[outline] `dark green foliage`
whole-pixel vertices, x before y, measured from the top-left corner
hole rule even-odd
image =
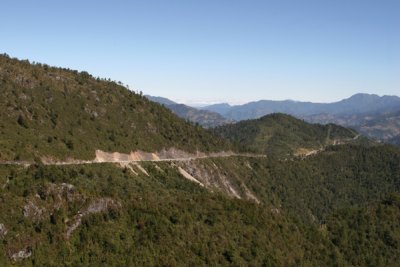
[[[388,193],[400,191],[400,151],[389,147],[377,147],[367,148],[360,146],[335,146],[320,154],[301,160],[290,160],[282,164],[277,164],[273,161],[266,166],[269,175],[264,188],[269,188],[283,200],[282,204],[291,212],[306,219],[322,220],[334,210],[338,208],[358,207],[380,198]]]
[[[22,115],[19,115],[17,121],[19,125],[25,128],[28,128],[28,126],[26,121]]]
[[[400,147],[400,134],[390,139],[388,142],[392,144]]]
[[[173,147],[189,151],[215,151],[231,148],[225,141],[214,137],[211,133],[181,120],[163,107],[155,104],[115,83],[93,78],[87,73],[32,64],[0,56],[0,107],[3,111],[0,116],[0,159],[33,159],[35,164],[28,167],[0,165],[0,266],[297,266],[398,266],[400,251],[400,150],[390,146],[364,146],[365,140],[358,141],[358,145],[337,145],[351,141],[356,136],[353,131],[333,125],[310,125],[286,115],[278,114],[217,129],[218,133],[241,145],[243,150],[264,153],[280,157],[246,157],[210,158],[180,162],[140,162],[148,175],[137,166],[123,167],[111,164],[72,165],[68,166],[46,166],[41,163],[41,156],[61,158],[93,158],[95,149],[124,152],[139,149],[150,151]],[[181,164],[194,169],[198,163],[210,171],[200,173],[213,191],[184,179],[177,169]],[[240,195],[253,194],[261,203],[229,197],[223,189],[228,184]],[[310,157],[286,157],[301,150],[319,150],[323,151]],[[11,258],[20,251],[33,254],[16,262]],[[222,175],[224,180],[215,179],[216,174]]]
[[[181,177],[173,163],[163,162],[141,164],[151,176],[133,174],[129,169],[119,168],[111,164],[63,166],[0,167],[1,203],[0,221],[9,230],[0,244],[0,265],[5,266],[10,264],[9,253],[28,247],[34,252],[31,257],[21,262],[25,265],[47,265],[84,266],[88,265],[127,266],[159,265],[168,266],[205,266],[209,265],[240,266],[396,266],[399,254],[400,178],[400,150],[388,146],[366,147],[345,145],[332,147],[316,156],[287,160],[268,158],[222,158],[198,160],[193,163],[215,166],[229,177],[232,184],[243,183],[261,200],[260,204],[229,198],[217,191],[213,193]],[[77,213],[99,198],[111,198],[122,205],[99,213],[94,213],[83,217],[81,225],[74,231],[70,239],[65,239],[65,231]],[[29,201],[45,210],[41,219],[23,216],[23,208]],[[58,188],[64,183],[74,185],[74,190],[68,194],[49,188]]]
[[[400,261],[400,194],[393,194],[380,203],[374,203],[365,208],[360,208],[341,210],[332,215],[327,218],[327,231],[331,240],[339,249],[341,253],[348,262],[354,266],[398,266]]]
[[[83,159],[93,159],[96,148],[107,151],[129,152],[133,150],[156,151],[166,148],[174,147],[191,152],[200,151],[216,151],[230,148],[225,141],[214,136],[203,128],[194,126],[178,118],[163,106],[153,103],[143,96],[136,94],[113,82],[93,78],[86,72],[78,72],[64,69],[45,66],[39,64],[33,65],[27,62],[0,56],[0,126],[0,159],[14,159],[18,154],[20,159],[32,159],[38,156],[56,157],[61,159],[71,157]]]
[[[224,171],[229,178],[232,185],[237,185],[237,191],[241,192],[240,184],[244,184],[264,203],[283,208],[286,212],[308,223],[318,223],[335,210],[353,207],[361,207],[372,201],[379,200],[388,194],[400,191],[400,150],[390,146],[365,147],[354,145],[340,145],[330,147],[317,155],[301,158],[280,159],[269,157],[263,159],[257,158],[238,158],[203,160],[203,162],[208,161],[209,168],[213,168],[213,164],[217,165],[219,169]]]
[[[110,165],[100,165],[88,167],[32,167],[26,170],[17,168],[0,167],[1,173],[7,177],[14,170],[16,176],[1,193],[1,207],[0,222],[5,224],[9,230],[0,247],[0,262],[4,265],[10,264],[9,255],[28,246],[33,251],[33,255],[22,262],[28,266],[42,266],[46,265],[69,266],[105,265],[110,266],[205,266],[209,265],[262,266],[269,263],[287,266],[302,262],[311,265],[328,265],[333,247],[328,240],[319,235],[317,230],[300,224],[296,225],[292,220],[282,215],[272,213],[266,206],[228,198],[219,194],[213,194],[182,178],[169,163],[159,163],[162,173],[150,165],[143,165],[152,176],[134,176],[123,170]],[[64,234],[68,224],[81,209],[100,197],[112,198],[121,203],[121,207],[83,217],[82,223],[67,241]],[[23,206],[30,202],[45,209],[41,220],[22,216]],[[48,189],[63,183],[72,183],[75,187],[75,194],[58,196],[57,191],[50,193]],[[322,249],[312,244],[319,243]],[[63,201],[60,206],[60,196]]]
[[[276,156],[285,156],[297,153],[307,152],[311,150],[319,149],[336,142],[349,140],[357,136],[354,131],[332,124],[326,125],[310,124],[295,118],[289,115],[281,114],[271,114],[256,120],[251,120],[239,122],[235,124],[227,125],[216,128],[215,132],[225,138],[239,145],[245,151],[249,151]]]

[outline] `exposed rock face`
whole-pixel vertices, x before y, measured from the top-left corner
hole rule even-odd
[[[96,150],[96,157],[94,162],[121,162],[144,161],[148,161],[179,160],[187,160],[199,158],[214,157],[225,157],[234,155],[236,154],[230,151],[226,152],[221,152],[206,154],[202,152],[193,153],[193,154],[180,150],[173,148],[167,150],[165,149],[158,152],[152,153],[140,151],[135,151],[128,154],[121,153],[117,152],[105,152],[100,150]]]
[[[188,173],[192,176],[198,181],[205,185],[208,188],[215,188],[220,190],[230,195],[240,199],[241,197],[239,193],[237,188],[231,183],[229,178],[223,173],[219,170],[218,166],[214,164],[211,166],[205,166],[198,162],[192,161],[190,162],[180,163],[180,168],[184,169]]]
[[[32,254],[32,252],[30,248],[26,248],[10,255],[10,258],[14,261],[20,261],[24,259],[29,258]]]
[[[0,223],[0,238],[2,238],[6,235],[8,231],[4,224],[2,223]]]
[[[23,213],[24,217],[33,219],[34,220],[38,220],[42,219],[43,215],[45,211],[45,208],[40,207],[35,204],[31,201],[30,201],[24,206],[23,211]]]
[[[241,199],[244,198],[259,203],[259,201],[250,190],[246,187],[244,183],[227,172],[214,163],[206,165],[200,161],[194,160],[193,161],[177,162],[173,163],[178,166],[178,170],[182,176],[207,188],[211,190],[219,190],[233,197]]]
[[[176,158],[191,157],[195,155],[189,153],[171,148],[171,149],[167,150],[163,150],[159,152],[155,153],[151,153],[140,151],[131,152],[130,154],[126,154],[117,152],[109,153],[111,152],[105,152],[100,150],[96,150],[96,157],[95,161],[100,162],[111,162],[116,161],[114,162],[124,161],[128,162],[129,161],[157,160],[169,158]],[[200,154],[204,156],[206,154],[202,153]]]
[[[101,198],[96,200],[95,200],[89,204],[89,206],[80,210],[77,215],[73,218],[72,222],[67,228],[66,234],[65,234],[67,239],[70,237],[74,230],[75,231],[81,224],[83,216],[84,217],[90,214],[104,212],[110,209],[118,208],[122,207],[120,203],[110,198]]]
[[[144,175],[149,176],[149,174],[146,170],[146,169],[141,166],[139,162],[121,162],[117,163],[117,166],[128,169],[132,174],[136,176],[140,174],[138,173],[143,173]]]
[[[76,191],[75,187],[73,185],[65,183],[57,184],[53,183],[49,183],[42,188],[35,196],[35,198],[30,198],[27,203],[23,208],[23,214],[25,218],[28,218],[34,221],[38,221],[43,220],[47,218],[64,205],[68,205],[68,203],[75,202],[80,202],[83,204],[86,198],[83,195]]]
[[[185,170],[180,167],[178,167],[178,169],[181,175],[187,179],[194,182],[199,184],[200,185],[204,187],[204,185],[191,175],[185,171]]]
[[[231,151],[225,151],[210,153],[207,154],[203,152],[190,153],[174,148],[170,148],[168,149],[164,149],[160,151],[151,153],[149,152],[137,151],[133,151],[129,154],[125,153],[115,152],[107,152],[100,150],[96,150],[95,153],[96,154],[95,159],[91,160],[82,160],[71,158],[61,161],[55,158],[51,157],[41,157],[41,162],[46,165],[63,165],[78,164],[109,163],[121,163],[143,161],[163,161],[186,160],[194,159],[198,158],[217,157],[227,157],[231,156],[238,155]],[[8,162],[14,164],[26,164],[29,166],[33,162],[22,162],[16,161],[14,162]]]
[[[102,198],[94,201],[85,209],[84,209],[80,212],[83,216],[87,215],[91,213],[97,213],[105,211],[112,208],[120,207],[121,205],[120,203],[110,198]]]
[[[58,208],[61,204],[62,201],[65,200],[69,202],[76,200],[79,195],[80,195],[76,190],[74,186],[75,185],[64,183],[58,184],[50,183],[47,188],[46,193],[48,196],[51,195],[55,196],[55,198],[58,203],[57,203],[55,208]]]
[[[179,173],[185,178],[195,183],[212,191],[216,189],[236,198],[249,200],[260,203],[258,199],[238,176],[232,172],[230,172],[214,163],[210,164],[205,164],[201,159],[201,155],[198,160],[193,154],[193,158],[186,158],[186,160],[166,160],[170,162],[171,166],[176,168]],[[98,151],[98,155],[107,156],[102,159],[109,161],[114,159],[119,166],[128,170],[134,175],[138,175],[142,173],[149,177],[149,173],[141,166],[139,162],[131,161],[129,160],[135,160],[127,154],[113,153],[109,153]],[[176,156],[179,155],[179,150],[176,154],[172,155],[171,154],[167,155],[168,159],[172,156]],[[247,161],[246,165],[251,171],[253,170],[250,164]],[[154,162],[155,167],[160,171],[164,171]],[[229,152],[223,152],[225,156],[230,156]],[[127,161],[125,162],[117,162],[122,159]],[[157,156],[161,162],[163,159]]]
[[[133,168],[133,164],[128,162],[121,162],[117,164],[122,168],[125,168],[129,170],[130,170],[131,173],[136,176],[138,175],[138,172]]]

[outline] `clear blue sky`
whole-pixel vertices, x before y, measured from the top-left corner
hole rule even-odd
[[[262,1],[242,0],[207,0],[113,1],[1,0],[1,20],[0,53],[7,53],[11,56],[89,72],[97,76],[114,79],[149,94],[163,96],[188,102],[213,101],[243,102],[260,99],[289,99],[325,102],[334,101],[358,92],[400,95],[400,0],[266,0]]]

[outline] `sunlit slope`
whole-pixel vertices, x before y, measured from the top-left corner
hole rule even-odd
[[[107,151],[129,152],[133,150],[142,150],[151,152],[172,147],[190,152],[201,151],[216,151],[229,149],[225,142],[200,127],[194,126],[180,119],[165,108],[148,100],[140,94],[137,94],[114,82],[97,79],[85,72],[80,72],[21,61],[0,55],[0,159],[30,159],[43,156],[62,158],[70,157],[87,159],[93,158],[96,149]]]
[[[268,155],[283,156],[294,154],[306,154],[324,147],[330,145],[349,141],[357,136],[356,132],[346,128],[332,124],[327,125],[311,124],[295,118],[289,115],[277,113],[265,116],[259,119],[253,120],[242,121],[235,124],[227,125],[216,128],[215,132],[221,136],[228,139],[242,147],[242,149],[260,153],[264,153]]]

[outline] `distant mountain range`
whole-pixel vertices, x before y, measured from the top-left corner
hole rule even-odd
[[[173,101],[166,98],[147,95],[145,96],[152,101],[163,105],[169,109],[178,116],[184,119],[200,125],[206,128],[210,128],[228,124],[233,122],[233,120],[227,119],[218,113],[210,111],[197,109],[183,104],[179,104]]]
[[[203,107],[197,109],[195,108],[176,103],[166,98],[146,96],[151,100],[163,104],[179,116],[188,120],[199,124],[205,127],[214,127],[223,125],[238,121],[253,119],[257,119],[272,113],[283,113],[291,115],[309,122],[315,123],[326,124],[333,123],[352,128],[364,135],[382,141],[398,145],[400,137],[400,97],[394,96],[380,96],[373,94],[366,94],[360,93],[337,102],[329,103],[320,103],[304,102],[289,100],[280,101],[266,100],[262,100],[241,105],[230,105],[226,103],[221,103]]]
[[[217,112],[227,118],[238,121],[242,120],[258,118],[271,113],[284,113],[296,116],[301,117],[325,113],[335,115],[348,115],[383,112],[400,110],[400,98],[396,96],[385,96],[379,97],[378,95],[368,94],[356,94],[347,99],[331,103],[320,103],[304,102],[289,100],[280,101],[266,100],[262,100],[241,105],[229,106],[231,105],[225,103],[202,107],[203,110],[207,110]]]
[[[397,145],[399,144],[400,134],[400,98],[396,96],[380,96],[372,94],[360,94],[354,95],[347,99],[331,103],[321,103],[301,102],[288,100],[282,101],[261,100],[256,102],[252,102],[242,105],[234,106],[224,103],[204,107],[201,109],[217,112],[225,117],[236,121],[259,118],[265,115],[278,112],[289,114],[313,123],[319,123],[324,124],[333,123],[353,128],[362,134],[372,138]]]

